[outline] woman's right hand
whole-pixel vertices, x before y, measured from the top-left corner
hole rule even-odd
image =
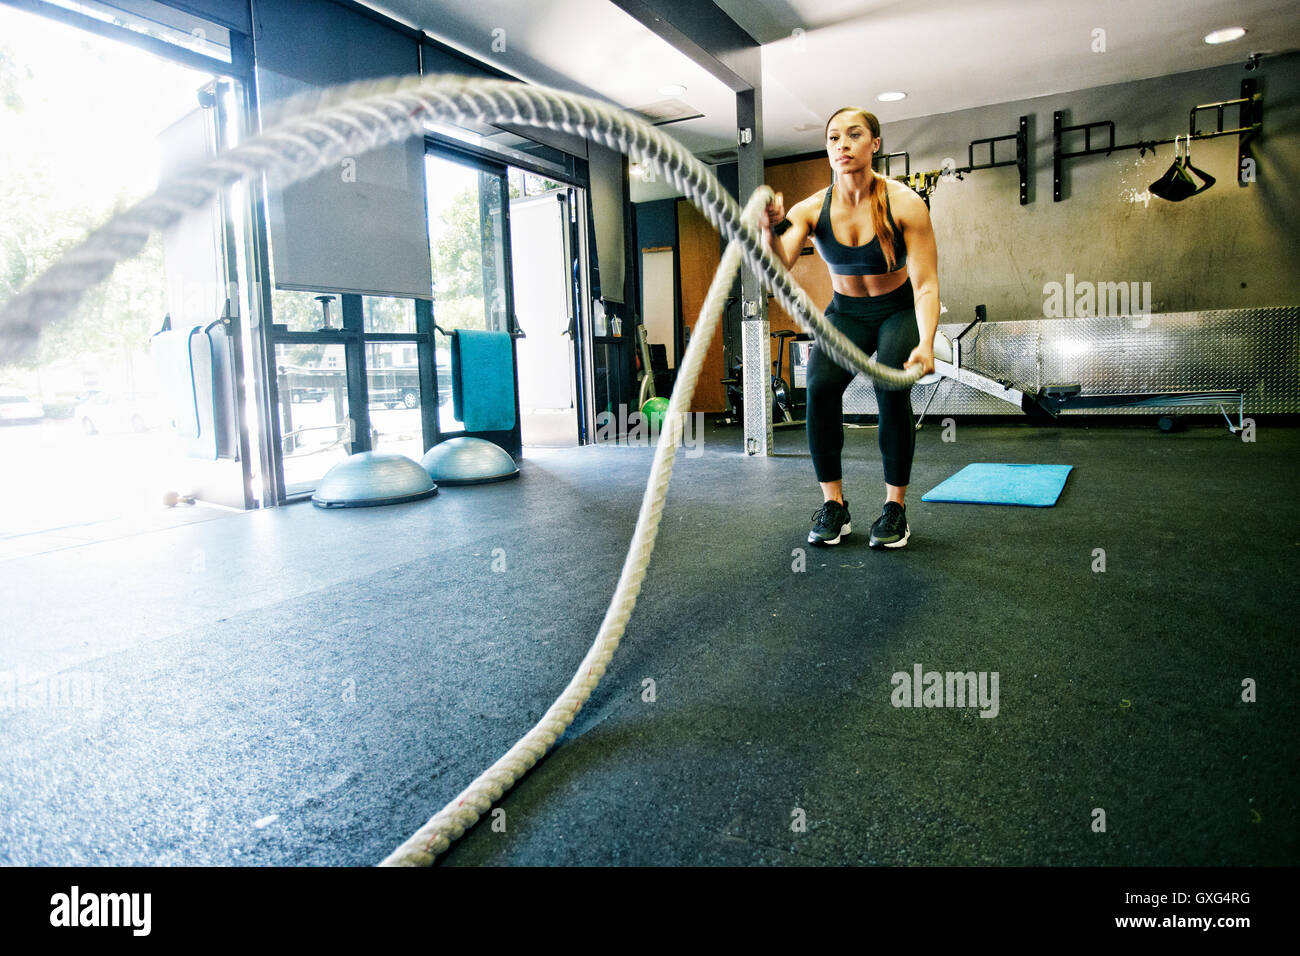
[[[777,192],[772,202],[768,203],[765,210],[767,217],[766,228],[769,229],[779,223],[786,218],[786,214],[783,202],[783,194]]]
[[[773,244],[776,237],[772,231],[773,227],[782,221],[785,217],[785,213],[782,194],[777,193],[772,201],[768,203],[765,209],[765,218],[762,224],[762,238],[765,248],[774,249],[778,244]]]

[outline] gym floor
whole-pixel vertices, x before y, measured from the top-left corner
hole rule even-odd
[[[505,816],[482,821],[441,858],[441,864],[1287,864],[1297,859],[1297,654],[1293,576],[1300,540],[1295,482],[1300,433],[1263,422],[1252,444],[1216,425],[1161,435],[1148,420],[1140,425],[959,425],[952,443],[932,424],[919,433],[906,550],[878,554],[865,541],[883,498],[874,428],[847,430],[846,481],[856,532],[838,548],[812,550],[804,542],[818,499],[801,431],[778,431],[776,457],[745,459],[738,427],[707,430],[701,458],[679,456],[657,549],[627,636],[598,690],[557,747],[498,804]],[[151,531],[96,540],[64,539],[0,559],[8,706],[0,710],[0,864],[367,865],[380,860],[522,735],[560,692],[595,634],[622,564],[653,452],[604,446],[527,453],[519,481],[446,490],[423,503],[325,512],[305,504],[239,515],[198,508],[172,512]],[[973,460],[1072,464],[1076,467],[1054,509],[923,503],[921,494]],[[922,670],[998,672],[999,709],[893,707],[891,675]],[[1257,702],[1242,702],[1245,679],[1256,682]]]

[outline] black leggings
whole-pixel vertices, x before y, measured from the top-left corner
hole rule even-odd
[[[876,353],[877,361],[899,369],[920,342],[910,278],[895,290],[880,296],[856,297],[835,294],[825,313],[830,322],[868,355]],[[841,458],[843,443],[843,394],[854,377],[814,345],[810,356],[807,375],[807,433],[814,468],[818,482],[830,482],[842,479]],[[878,436],[886,484],[901,486],[909,485],[915,438],[910,389],[889,390],[875,386],[879,414]]]

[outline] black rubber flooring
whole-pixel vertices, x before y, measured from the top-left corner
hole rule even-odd
[[[1297,671],[1295,575],[1300,539],[1296,493],[1300,432],[1262,424],[1252,444],[1213,426],[1165,436],[1152,428],[959,425],[952,443],[930,425],[920,433],[908,513],[914,537],[901,553],[871,552],[865,533],[884,499],[874,429],[849,429],[845,473],[856,533],[833,550],[803,545],[818,498],[800,432],[779,432],[775,458],[746,458],[737,428],[708,431],[701,458],[680,457],[657,550],[627,636],[602,684],[558,747],[501,801],[503,827],[483,821],[442,858],[443,865],[584,864],[1294,864],[1297,860]],[[377,862],[525,732],[564,686],[596,632],[621,566],[649,468],[649,448],[594,447],[530,453],[516,482],[446,490],[424,503],[326,513],[305,504],[202,521],[1,562],[0,864],[366,865]],[[1074,464],[1060,503],[1049,509],[922,503],[921,494],[973,460]],[[998,674],[998,708],[894,707],[894,674],[926,671]]]

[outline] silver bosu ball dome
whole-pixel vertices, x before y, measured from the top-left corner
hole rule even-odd
[[[460,437],[447,440],[434,446],[423,456],[421,463],[431,478],[439,483],[447,485],[462,485],[492,482],[517,477],[520,471],[511,455],[497,445],[485,439],[469,437]]]
[[[952,364],[953,352],[951,342],[943,332],[937,330],[934,341],[934,356],[937,361]],[[927,385],[939,382],[944,376],[937,370],[921,377],[916,384]]]
[[[331,468],[321,480],[311,500],[317,507],[328,508],[378,506],[422,499],[437,493],[437,486],[425,469],[411,458],[401,454],[371,451],[353,454]]]

